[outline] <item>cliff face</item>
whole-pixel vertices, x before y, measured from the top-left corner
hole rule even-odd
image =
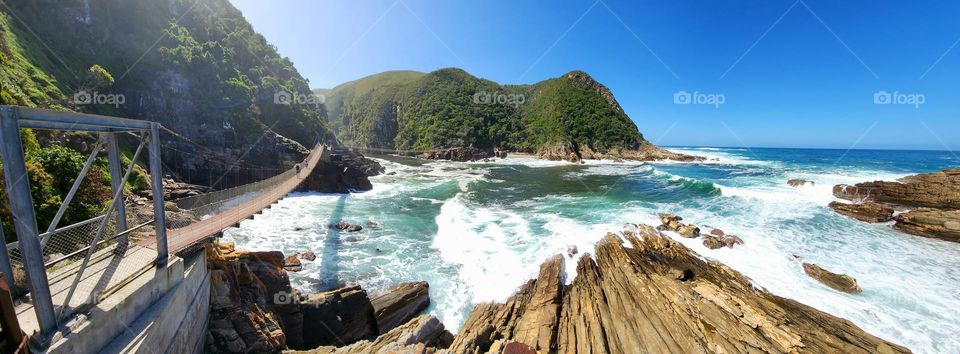
[[[66,0],[12,1],[1,11],[10,18],[18,18],[10,26],[25,49],[22,59],[40,69],[32,83],[21,80],[13,82],[16,88],[3,87],[3,102],[73,110],[160,122],[178,134],[163,133],[164,161],[174,174],[196,184],[210,185],[217,180],[241,183],[263,178],[261,170],[289,165],[317,142],[335,143],[336,139],[325,123],[325,109],[309,90],[306,80],[260,36],[227,0],[110,0],[98,1]],[[123,98],[118,104],[87,104],[78,102],[74,97],[85,94]],[[99,76],[91,77],[89,70],[94,64],[105,70]],[[40,95],[35,87],[49,86],[55,83],[57,90],[43,88]]]
[[[507,343],[519,342],[539,352],[582,353],[628,353],[651,352],[690,353],[797,353],[901,353],[910,351],[905,348],[870,335],[851,323],[795,301],[783,298],[754,287],[744,276],[721,264],[702,260],[697,254],[645,224],[619,235],[609,234],[597,246],[595,256],[581,258],[577,268],[577,278],[568,286],[559,285],[563,259],[557,256],[543,264],[538,278],[527,283],[504,304],[479,304],[469,317],[449,349],[450,353],[501,353]]]

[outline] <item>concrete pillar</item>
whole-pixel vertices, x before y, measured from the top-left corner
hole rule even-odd
[[[159,130],[160,124],[155,122],[151,124],[150,143],[150,173],[152,181],[152,191],[154,207],[156,236],[157,240],[157,250],[158,254],[156,262],[157,266],[166,265],[168,258],[168,247],[166,233],[166,222],[164,206],[163,179],[163,174],[160,147]]]
[[[114,195],[124,188],[125,181],[123,179],[124,176],[116,133],[106,133],[108,148],[109,171],[111,175],[112,195]],[[121,197],[120,202],[116,205],[117,217],[117,229],[119,233],[128,229],[125,210],[125,206]],[[127,236],[124,235],[117,240],[120,245],[127,245]]]
[[[0,107],[0,154],[2,158],[10,209],[12,213],[22,259],[28,279],[28,285],[42,336],[42,342],[46,342],[56,329],[57,325],[39,237],[34,208],[25,163],[16,107]]]

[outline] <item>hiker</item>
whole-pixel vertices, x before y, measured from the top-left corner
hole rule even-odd
[[[300,162],[295,165],[296,175],[299,177],[300,172],[301,168]]]

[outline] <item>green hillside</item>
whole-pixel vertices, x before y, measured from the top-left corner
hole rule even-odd
[[[402,150],[424,150],[453,147],[496,148],[540,154],[558,148],[576,154],[589,151],[604,152],[639,149],[646,142],[634,123],[624,112],[608,89],[583,72],[576,71],[532,85],[503,85],[475,77],[460,69],[448,68],[425,74],[407,71],[386,72],[343,84],[331,90],[323,91],[330,124],[344,144],[355,147],[391,148]]]

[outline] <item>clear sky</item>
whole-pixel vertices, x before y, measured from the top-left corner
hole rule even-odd
[[[576,1],[462,1],[392,0],[338,1],[294,0],[231,0],[260,33],[292,60],[314,88],[325,88],[383,71],[401,69],[425,71],[458,66],[480,77],[503,83],[532,83],[580,68],[609,87],[647,138],[660,145],[862,148],[960,150],[960,80],[960,20],[960,1],[853,1],[813,0],[687,1],[592,0]],[[675,104],[674,94],[682,90],[702,100],[722,97],[723,105]],[[895,104],[875,104],[875,94],[880,92],[879,101]]]

